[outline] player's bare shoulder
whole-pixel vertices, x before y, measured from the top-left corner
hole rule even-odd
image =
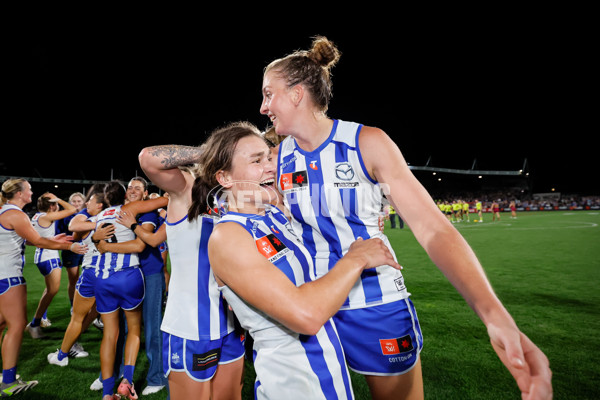
[[[363,126],[358,139],[361,155],[367,171],[377,180],[378,175],[377,171],[389,164],[391,162],[395,162],[403,159],[399,149],[397,145],[384,130],[377,127]]]

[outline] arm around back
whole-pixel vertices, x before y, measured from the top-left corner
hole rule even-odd
[[[235,222],[218,224],[210,237],[208,247],[210,263],[219,284],[225,284],[239,296],[252,305],[266,313],[293,331],[304,334],[314,335],[332,315],[336,313],[343,304],[350,291],[363,269],[388,264],[400,268],[387,248],[380,239],[360,240],[354,243],[347,255],[342,258],[330,272],[321,278],[296,287],[285,274],[258,252],[255,242],[245,229]],[[232,251],[231,243],[235,243],[235,251]]]

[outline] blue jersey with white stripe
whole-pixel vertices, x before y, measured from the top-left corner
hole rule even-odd
[[[319,277],[327,273],[348,250],[351,244],[359,237],[366,239],[377,237],[383,240],[394,254],[387,238],[379,229],[379,218],[382,205],[382,188],[366,171],[358,145],[358,139],[362,125],[334,119],[332,131],[327,140],[312,152],[303,151],[292,137],[288,137],[281,143],[278,158],[278,186],[293,217],[293,227],[314,259],[315,275]],[[363,271],[342,308],[349,309],[395,301],[409,296],[400,271],[386,265]]]
[[[345,362],[343,350],[333,321],[328,320],[315,336],[303,335],[292,331],[265,313],[249,304],[239,297],[226,285],[221,289],[235,313],[241,325],[253,337],[254,367],[256,372],[255,399],[353,399],[351,380]],[[295,235],[285,215],[275,207],[269,207],[265,215],[243,214],[228,211],[218,223],[235,222],[244,227],[253,238],[259,252],[279,269],[297,286],[311,280],[313,268],[310,255]]]
[[[171,263],[171,272],[169,284],[169,294],[161,326],[161,330],[170,334],[190,340],[216,340],[234,331],[234,318],[218,288],[208,258],[208,241],[214,227],[214,219],[206,216],[201,216],[190,222],[186,216],[179,221],[173,223],[166,221],[166,231]]]

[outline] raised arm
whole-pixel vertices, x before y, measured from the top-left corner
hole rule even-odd
[[[179,167],[182,166],[196,164],[202,152],[200,147],[179,145],[159,145],[144,148],[139,155],[139,159],[140,165],[144,172],[153,183],[165,191],[169,192],[170,196],[180,194],[185,190],[187,183]]]
[[[54,202],[60,205],[62,208],[61,210],[47,213],[40,218],[44,225],[52,223],[54,221],[66,218],[67,217],[76,213],[77,211],[76,207],[67,202],[63,200],[51,193],[45,193],[44,196],[49,198],[51,202]]]
[[[191,190],[194,182],[194,178],[190,173],[186,172],[179,168],[197,163],[202,152],[201,147],[177,145],[161,145],[144,148],[139,155],[139,159],[140,165],[147,177],[156,185],[165,191],[169,193],[168,215],[173,221],[178,220],[187,215],[191,202]]]

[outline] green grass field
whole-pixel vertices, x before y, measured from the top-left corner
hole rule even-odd
[[[503,213],[501,221],[492,223],[489,215],[484,215],[485,223],[463,222],[455,225],[471,245],[480,259],[494,288],[520,327],[549,357],[553,374],[554,398],[559,399],[600,399],[600,370],[598,360],[600,353],[600,292],[600,212],[578,211],[574,212],[542,212],[520,213],[516,220]],[[493,352],[483,325],[450,284],[430,261],[408,228],[392,230],[387,223],[386,231],[404,268],[404,275],[419,315],[425,342],[422,357],[426,399],[520,399],[520,394],[512,378]],[[26,332],[23,342],[18,370],[24,379],[36,379],[40,381],[38,386],[19,397],[25,399],[92,399],[101,397],[101,393],[89,391],[89,386],[99,374],[99,349],[101,333],[93,327],[82,335],[80,342],[91,355],[87,358],[71,359],[69,365],[63,368],[47,364],[46,355],[58,348],[70,317],[65,273],[61,291],[50,307],[48,315],[53,325],[45,330],[48,338],[34,341]],[[28,249],[25,274],[28,284],[28,303],[29,317],[33,315],[44,286],[42,278],[32,261],[32,249]],[[147,365],[144,353],[140,352],[135,374],[139,394],[145,385],[144,378]],[[363,377],[354,375],[353,380],[357,400],[369,398]],[[252,399],[252,369],[248,368],[243,399]],[[166,391],[143,397],[149,399],[166,399]]]

